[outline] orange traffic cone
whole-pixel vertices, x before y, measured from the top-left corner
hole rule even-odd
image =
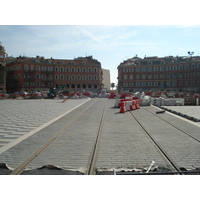
[[[120,113],[125,113],[126,112],[125,103],[126,102],[122,102],[121,104]]]

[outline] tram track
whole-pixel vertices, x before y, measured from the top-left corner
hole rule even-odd
[[[98,100],[96,100],[93,102],[80,113],[69,122],[65,127],[60,130],[49,140],[40,148],[34,153],[30,156],[21,164],[12,171],[9,175],[17,175],[21,174],[27,165],[29,164],[38,156],[50,145],[51,145],[53,141],[54,141],[60,136],[72,125],[86,112],[88,111],[88,109]],[[97,145],[95,145],[95,147],[93,151],[95,151]],[[94,155],[92,159],[93,161],[94,159]],[[100,125],[101,127],[101,123],[100,121]]]
[[[158,113],[157,115],[151,111],[147,109],[143,108],[141,108],[147,111],[157,117],[165,122],[170,125],[179,130],[183,133],[187,135],[192,138],[198,142],[200,142],[200,140],[191,134],[181,128],[173,123],[170,122],[166,120],[159,116],[158,117]]]
[[[148,146],[152,158],[161,166],[162,163],[171,169],[171,172],[157,172],[149,171],[148,175],[153,174],[191,174],[200,173],[200,170],[187,171],[183,171],[182,166],[177,163],[172,154],[174,153],[180,155],[174,151],[170,151],[168,146],[166,150],[165,139],[161,141],[154,133],[154,130],[158,132],[158,129],[151,128],[151,125],[146,126],[145,122],[154,114],[156,117],[160,117],[147,110],[142,108],[135,111],[129,111],[126,116],[126,118],[122,118],[125,114],[116,113],[114,109],[110,112],[106,112],[106,108],[112,103],[108,103],[107,99],[102,100],[93,99],[92,101],[87,103],[87,105],[82,107],[80,113],[76,110],[75,114],[71,115],[73,118],[66,117],[68,122],[54,134],[52,133],[51,138],[49,137],[40,148],[34,149],[33,153],[26,157],[22,163],[18,163],[18,165],[9,175],[15,175],[22,174],[29,168],[35,169],[34,166],[43,166],[49,163],[53,165],[60,166],[64,169],[71,170],[83,169],[82,174],[89,175],[94,175],[99,172],[98,169],[101,169],[101,161],[106,162],[105,168],[109,166],[116,168],[126,162],[125,167],[135,166],[131,164],[138,162],[133,160],[138,157],[134,151],[137,147],[137,140],[140,144],[140,138],[143,138],[147,146],[144,145],[144,149]],[[117,120],[123,120],[119,123],[125,122],[127,117],[129,122],[122,124],[127,124],[129,132],[136,130],[136,133],[130,134],[128,138],[126,138],[127,134],[123,137],[120,133],[123,129],[116,128],[112,129],[110,125],[111,123],[114,127]],[[129,147],[125,147],[114,154],[112,153],[114,148],[120,149],[118,145],[124,143],[129,138],[130,140],[130,149],[128,152]],[[113,140],[112,146],[109,146],[109,139],[105,146],[105,138],[112,138],[109,136],[116,136],[115,131],[120,134],[118,140]],[[89,127],[94,126],[92,130],[86,128],[80,129],[86,122]],[[142,157],[137,166],[142,166],[142,163],[147,163]],[[141,151],[138,151],[138,155],[147,153],[141,148]],[[143,122],[143,116],[148,113],[149,113],[147,118]],[[128,153],[125,159],[123,159],[123,153]],[[168,123],[168,129],[173,125]],[[165,124],[166,121],[160,118],[158,121],[163,120]],[[115,174],[120,176],[120,171]],[[56,161],[58,160],[65,160],[64,162]],[[134,123],[132,125],[132,119],[134,119]],[[165,135],[164,128],[162,134]],[[113,164],[113,160],[118,165]],[[147,173],[137,173],[142,175]],[[101,150],[105,148],[106,152]],[[55,157],[59,157],[59,159],[54,159]],[[134,149],[132,151],[131,144]],[[136,135],[140,136],[137,139]],[[58,164],[63,162],[63,165]],[[92,122],[88,124],[89,120]],[[176,129],[180,132],[182,130]],[[52,153],[56,153],[53,156]],[[72,170],[70,173],[73,174]],[[112,118],[112,120],[107,120]]]
[[[157,132],[158,130],[158,128],[154,129],[155,128],[152,129],[148,131],[148,124],[146,127],[145,123],[142,122],[140,117],[136,113],[136,117],[135,114],[135,113],[131,111],[128,112],[133,116],[133,117],[136,122],[137,120],[137,122],[146,135],[147,135],[154,144],[166,161],[170,166],[173,169],[172,172],[164,173],[165,174],[178,174],[182,175],[191,174],[199,174],[200,172],[200,168],[198,167],[194,167],[193,169],[187,170],[183,167],[178,164],[176,158],[170,153],[169,149],[170,148],[166,149],[166,145],[162,145],[164,144],[164,140],[161,142],[154,132],[154,130]],[[141,108],[141,111],[144,110],[156,117],[163,122],[174,128],[178,131],[176,132],[179,133],[179,137],[181,137],[180,133],[184,134],[184,138],[188,137],[192,145],[192,140],[193,140],[195,145],[197,146],[200,141],[200,140],[181,128],[177,126],[173,123],[171,123],[168,121],[159,116],[153,112],[148,110],[149,109]],[[153,172],[149,174],[163,174],[161,173],[155,173]],[[174,145],[176,145],[176,142],[174,142]],[[150,115],[147,116],[150,117]],[[165,133],[165,132],[166,131],[162,132]],[[168,133],[167,131],[166,134]],[[177,156],[179,155],[178,153]]]
[[[45,150],[59,137],[78,121],[78,119],[86,113],[97,101],[98,100],[95,100],[80,113],[75,117],[65,126],[60,130],[54,134],[54,136],[45,143],[42,146],[42,147],[37,150],[22,163],[13,170],[9,175],[20,175],[30,163],[39,156],[41,155],[44,150]],[[87,175],[95,175],[95,166],[97,155],[98,147],[101,134],[102,130],[103,122],[105,111],[107,100],[106,100],[103,106],[102,111],[101,117],[99,123],[98,129],[96,137],[93,142],[92,148],[90,152],[90,155],[88,161],[87,168],[84,174]]]
[[[106,100],[106,104],[105,102],[104,106],[100,122],[98,131],[97,135],[93,148],[91,152],[91,155],[89,161],[89,165],[85,174],[86,175],[95,175],[95,167],[97,156],[98,149],[100,138],[102,131],[104,117],[105,113],[105,110],[107,102]]]
[[[149,135],[149,133],[134,115],[133,112],[129,111],[130,114],[138,124],[139,126],[148,137],[150,140],[154,145],[157,149],[161,155],[165,160],[167,164],[171,167],[174,172],[176,172],[180,173],[181,171],[174,161],[169,157],[169,156],[164,150],[158,142],[156,142],[151,135],[150,133]]]

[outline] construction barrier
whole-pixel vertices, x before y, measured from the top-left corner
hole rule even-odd
[[[135,110],[140,108],[140,101],[139,99],[135,100],[132,100],[124,99],[119,103],[120,107],[119,105],[120,109],[120,113],[125,113],[127,111]]]

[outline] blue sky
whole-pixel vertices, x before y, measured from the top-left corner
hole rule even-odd
[[[121,25],[114,26],[76,25],[0,25],[0,40],[5,48],[9,56],[15,56],[23,55],[33,57],[37,55],[41,56],[45,56],[45,58],[72,59],[81,56],[91,55],[96,59],[101,62],[102,68],[110,70],[111,76],[111,81],[117,83],[117,67],[122,61],[135,56],[136,54],[142,58],[145,56],[159,56],[159,57],[172,55],[175,56],[186,56],[188,51],[193,51],[195,56],[200,54],[200,26],[171,26],[167,25],[161,26],[147,26],[129,25],[130,26]]]
[[[200,55],[200,35],[199,16],[199,4],[197,0],[183,1],[178,1],[170,0],[166,1],[152,0],[142,0],[138,1],[132,0],[115,1],[109,0],[104,0],[94,3],[94,0],[77,0],[71,1],[57,0],[56,2],[48,1],[48,5],[45,1],[36,0],[29,4],[22,0],[15,1],[9,0],[1,3],[1,7],[9,7],[9,13],[7,9],[1,9],[1,16],[5,16],[0,22],[0,40],[5,48],[9,56],[15,56],[23,55],[33,57],[37,55],[49,58],[71,59],[82,56],[91,55],[96,59],[101,62],[102,68],[110,70],[111,76],[111,82],[117,83],[117,67],[122,61],[137,55],[142,58],[146,55],[147,56],[186,56],[188,51],[193,51],[195,55]]]

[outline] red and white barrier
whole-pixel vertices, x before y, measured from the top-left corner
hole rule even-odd
[[[140,100],[138,99],[133,100],[129,99],[123,99],[119,100],[116,100],[115,107],[121,108],[120,109],[120,113],[125,113],[127,111],[131,111],[137,109],[141,108],[140,107]]]

